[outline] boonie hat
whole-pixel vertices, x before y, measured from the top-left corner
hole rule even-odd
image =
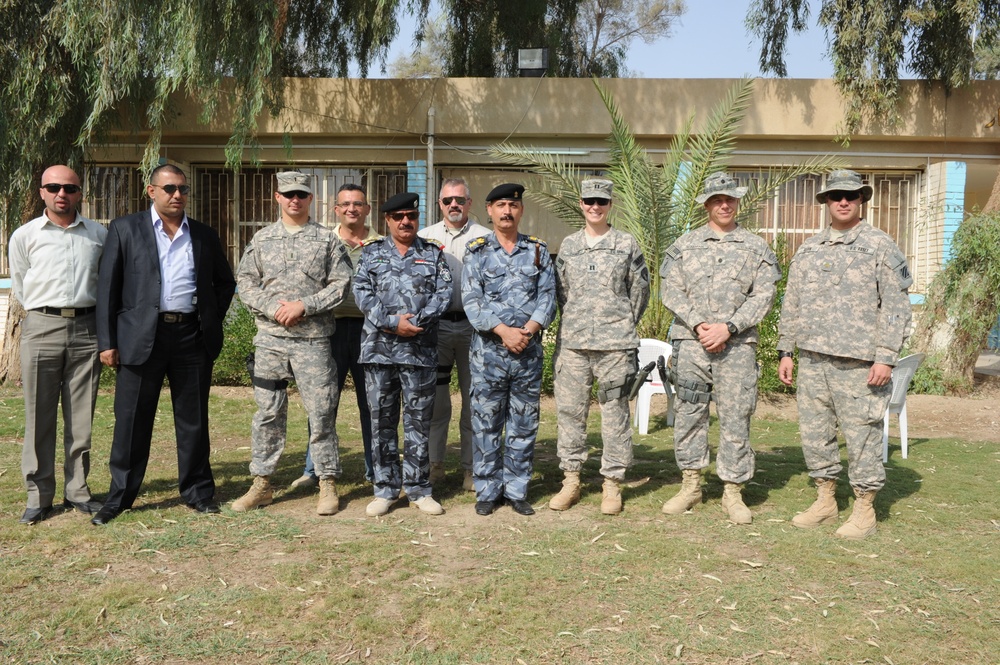
[[[611,180],[603,179],[587,179],[582,181],[580,198],[597,198],[612,199],[613,183]]]
[[[861,176],[857,172],[850,170],[835,170],[828,175],[825,188],[818,192],[815,197],[817,202],[822,204],[827,202],[827,194],[834,191],[856,191],[861,190],[862,194],[862,201],[867,202],[872,198],[873,192],[873,188],[869,185],[863,184]]]
[[[297,171],[288,171],[276,173],[277,185],[277,192],[284,193],[295,191],[303,191],[309,194],[313,194],[310,184],[310,176]]]
[[[419,205],[419,195],[411,192],[402,192],[391,197],[381,206],[380,210],[383,215],[402,210],[409,210],[418,209]]]
[[[743,197],[747,192],[748,188],[744,186],[739,186],[738,181],[727,173],[723,172],[717,172],[708,176],[704,183],[702,193],[698,195],[695,199],[697,203],[702,204],[714,195],[724,195],[739,199]]]
[[[485,199],[488,204],[494,201],[503,199],[521,201],[525,189],[524,186],[516,183],[506,183],[497,186],[491,190]]]

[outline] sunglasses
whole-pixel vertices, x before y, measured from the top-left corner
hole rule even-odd
[[[419,211],[415,211],[396,212],[390,213],[389,216],[393,221],[400,222],[405,218],[414,221],[419,219]]]
[[[292,191],[290,192],[285,192],[281,193],[282,196],[289,199],[297,198],[303,200],[308,199],[311,195],[310,193],[302,191]]]
[[[464,206],[467,202],[469,198],[462,196],[453,196],[451,197],[444,197],[440,199],[442,204],[448,206],[454,202],[460,206]]]
[[[602,207],[610,204],[610,199],[597,197],[590,197],[586,198],[581,199],[584,205],[589,206],[597,205]]]
[[[190,185],[178,185],[170,184],[162,186],[156,185],[155,184],[151,186],[162,189],[167,195],[172,196],[179,191],[181,195],[188,195],[190,191]]]
[[[857,191],[836,191],[827,193],[826,197],[828,201],[840,202],[845,199],[848,201],[855,201],[861,198],[861,192]]]
[[[75,194],[81,192],[82,190],[81,186],[73,184],[62,184],[50,183],[42,185],[43,189],[52,194],[57,194],[60,190],[64,190],[68,194]]]

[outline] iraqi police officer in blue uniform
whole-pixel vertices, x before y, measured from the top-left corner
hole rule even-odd
[[[462,282],[463,307],[477,332],[471,346],[473,453],[473,476],[477,496],[476,513],[489,516],[506,499],[515,511],[523,515],[533,514],[534,510],[526,499],[528,484],[532,471],[534,445],[538,427],[543,358],[540,332],[553,321],[556,309],[556,280],[551,258],[543,240],[517,232],[523,213],[523,185],[503,184],[493,189],[486,198],[488,213],[494,228],[493,232],[468,243]]]
[[[357,305],[364,315],[360,360],[365,367],[365,381],[373,431],[372,454],[375,499],[366,507],[366,515],[373,516],[385,515],[404,489],[410,501],[426,514],[443,514],[440,504],[432,498],[429,477],[428,440],[436,382],[438,321],[451,303],[452,277],[440,246],[417,236],[419,196],[412,193],[402,193],[390,198],[381,208],[389,230],[389,236],[364,243],[353,281],[353,292]],[[399,459],[398,434],[401,394],[403,402],[404,449],[402,467]]]

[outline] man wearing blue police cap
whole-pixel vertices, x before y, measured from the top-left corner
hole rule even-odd
[[[543,352],[539,333],[552,322],[556,311],[555,276],[551,258],[544,241],[518,232],[523,211],[523,185],[510,183],[495,187],[486,198],[487,210],[495,231],[468,243],[462,282],[463,306],[477,334],[472,342],[470,364],[472,379],[473,471],[477,502],[475,510],[480,515],[490,515],[506,500],[517,513],[528,515],[535,513],[527,498],[528,482],[532,473],[534,445],[538,427]]]
[[[364,243],[353,281],[353,292],[357,305],[365,316],[362,338],[360,361],[365,367],[365,381],[373,431],[372,454],[375,499],[365,508],[368,516],[385,515],[404,490],[411,502],[426,514],[439,515],[444,509],[432,498],[429,477],[428,440],[436,380],[438,319],[449,308],[452,292],[452,276],[440,247],[417,236],[419,196],[408,192],[392,196],[381,208],[390,235]],[[399,458],[398,433],[401,394],[403,399],[404,450],[402,466]]]

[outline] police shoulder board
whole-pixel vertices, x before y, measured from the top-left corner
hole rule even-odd
[[[546,242],[534,235],[529,235],[531,236],[527,236],[527,240],[543,247],[547,247]]]
[[[475,252],[479,250],[486,245],[486,236],[481,236],[468,242],[465,249],[469,252]]]

